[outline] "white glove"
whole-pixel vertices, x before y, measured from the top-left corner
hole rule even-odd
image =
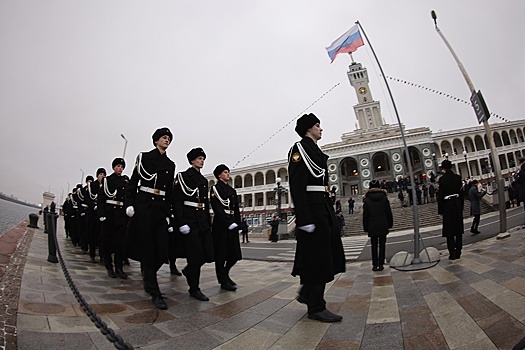
[[[85,213],[83,212],[82,211],[81,216],[85,216]]]
[[[97,206],[95,204],[94,209],[95,210],[97,210]]]
[[[184,225],[180,227],[179,228],[179,232],[181,232],[183,234],[188,234],[190,231],[190,227],[188,225]]]
[[[314,232],[316,226],[314,225],[316,224],[311,224],[307,225],[299,227],[299,229],[304,231],[310,233]]]
[[[168,227],[168,232],[171,233],[174,231],[173,227],[169,226],[171,227]]]
[[[105,221],[106,219],[106,217],[100,217],[99,220],[101,222]]]
[[[231,230],[235,229],[235,228],[239,226],[235,223],[231,223],[233,224],[229,225],[228,229]]]
[[[133,206],[130,206],[126,208],[126,215],[129,217],[133,217],[134,213],[135,213],[134,208]]]
[[[241,234],[242,232],[242,230],[238,230],[238,233]]]

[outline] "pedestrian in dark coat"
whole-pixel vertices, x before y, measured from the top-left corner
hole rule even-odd
[[[201,266],[214,261],[213,241],[211,234],[211,227],[210,206],[208,196],[208,182],[201,172],[206,156],[202,148],[194,148],[186,155],[191,166],[185,171],[177,174],[173,191],[173,209],[178,230],[175,235],[176,241],[177,257],[186,258],[188,264],[182,271],[187,280],[190,296],[202,301],[209,301],[208,297],[203,294],[199,287]]]
[[[481,207],[480,203],[483,196],[487,193],[482,187],[478,180],[472,180],[470,188],[468,194],[468,198],[470,202],[470,214],[474,217],[470,231],[473,234],[477,234],[482,233],[478,229],[480,221]]]
[[[448,160],[444,160],[441,166],[445,173],[439,179],[439,189],[437,194],[438,210],[438,214],[442,215],[443,221],[442,236],[447,238],[447,246],[449,253],[449,260],[459,259],[461,255],[462,245],[462,235],[464,230],[462,213],[464,204],[462,185],[462,181],[460,176],[452,172],[452,163]]]
[[[517,203],[519,207],[521,201],[525,203],[525,158],[521,157],[519,159],[520,165],[520,169],[516,175],[515,178],[515,185],[516,183],[518,188],[517,191]],[[524,211],[525,209],[525,204],[524,206]]]
[[[393,227],[393,216],[386,191],[379,188],[379,184],[377,180],[372,180],[369,186],[369,190],[365,193],[363,203],[363,229],[371,239],[371,246],[373,271],[382,271],[385,259],[386,237],[389,233],[389,229]]]
[[[212,186],[210,193],[210,201],[214,214],[212,229],[212,234],[214,246],[216,275],[221,288],[230,291],[236,291],[236,283],[230,278],[229,273],[236,262],[242,259],[242,255],[239,240],[239,234],[241,232],[241,220],[238,199],[236,190],[227,183],[230,181],[230,174],[229,169],[225,164],[220,164],[214,170],[213,174],[218,180],[216,185]]]
[[[278,240],[278,236],[279,222],[280,222],[279,218],[276,217],[278,216],[273,216],[271,221],[270,222],[271,231],[269,239],[272,242],[277,242]]]
[[[137,157],[131,178],[127,187],[125,200],[126,214],[131,218],[128,227],[128,242],[127,249],[128,257],[141,262],[142,271],[145,291],[151,295],[154,306],[160,309],[167,309],[167,305],[164,300],[160,291],[157,279],[157,273],[163,264],[168,262],[168,249],[169,245],[168,224],[171,213],[171,200],[175,168],[175,163],[168,158],[166,151],[170,144],[173,136],[169,128],[161,128],[156,130],[152,137],[155,148],[148,152],[140,153]]]
[[[243,218],[241,222],[240,228],[242,235],[242,243],[249,243],[248,235],[249,227],[247,223],[246,218]]]
[[[324,298],[325,285],[334,279],[335,274],[345,272],[345,258],[338,224],[328,190],[328,177],[327,162],[328,156],[321,151],[317,144],[322,135],[322,130],[319,119],[312,113],[304,115],[298,119],[295,130],[302,139],[294,144],[289,153],[288,162],[290,191],[295,207],[297,243],[292,275],[300,277],[301,288],[297,300],[307,305],[309,318],[327,322],[339,322],[343,317],[334,314],[327,310]]]
[[[113,173],[103,179],[103,183],[97,195],[97,213],[101,223],[103,260],[109,277],[114,278],[118,277],[123,279],[127,279],[127,275],[123,270],[123,261],[125,256],[126,236],[126,229],[128,221],[124,207],[125,193],[129,178],[122,174],[125,167],[125,162],[123,158],[115,158],[112,163]],[[114,259],[111,257],[114,253]]]

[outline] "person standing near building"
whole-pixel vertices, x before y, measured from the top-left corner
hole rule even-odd
[[[464,202],[463,198],[462,181],[460,176],[452,172],[452,163],[448,160],[444,160],[441,165],[444,172],[442,176],[438,179],[439,185],[439,189],[437,194],[438,210],[438,214],[442,215],[443,224],[442,231],[442,236],[447,238],[447,248],[449,252],[449,260],[459,259],[461,255],[462,245],[462,237],[464,229],[463,220],[463,210]]]
[[[101,226],[102,250],[104,263],[109,277],[114,278],[118,277],[122,279],[127,279],[127,275],[123,270],[123,262],[125,254],[126,233],[126,229],[128,221],[124,207],[124,202],[128,180],[127,176],[121,174],[126,166],[124,158],[115,158],[112,162],[113,173],[103,179],[102,185],[97,195],[97,212]]]
[[[371,239],[371,246],[373,271],[382,271],[385,259],[386,237],[389,233],[389,229],[393,227],[393,216],[386,191],[379,188],[379,184],[377,180],[372,180],[369,185],[369,190],[364,194],[363,207],[363,229]]]
[[[295,130],[302,139],[294,144],[288,154],[288,164],[290,191],[295,207],[297,243],[292,275],[299,276],[301,286],[297,298],[299,302],[307,305],[309,318],[325,322],[337,322],[342,320],[342,316],[334,314],[326,309],[324,294],[326,284],[334,279],[335,274],[345,272],[345,258],[339,228],[327,187],[328,183],[327,157],[316,144],[321,139],[323,130],[320,126],[320,121],[313,113],[302,115],[298,120]]]
[[[168,158],[166,151],[172,140],[173,136],[170,130],[165,127],[156,130],[152,136],[154,149],[148,152],[139,153],[126,192],[125,202],[126,214],[131,218],[128,227],[128,237],[127,252],[130,259],[140,261],[143,275],[143,283],[145,291],[152,296],[152,302],[156,308],[166,310],[167,305],[161,294],[157,278],[157,272],[163,264],[168,262],[168,249],[169,245],[168,224],[171,213],[171,200],[175,168],[174,162]]]
[[[208,297],[203,294],[199,286],[201,267],[206,263],[214,262],[213,240],[211,234],[211,227],[210,206],[208,196],[208,183],[206,179],[201,173],[206,157],[205,153],[201,147],[190,150],[187,154],[187,158],[191,166],[186,170],[177,174],[173,191],[173,210],[178,230],[176,234],[176,257],[186,258],[188,264],[182,271],[187,280],[190,296],[201,301],[209,301]]]
[[[214,169],[213,174],[218,180],[216,185],[212,186],[210,193],[210,200],[214,215],[212,227],[212,234],[214,246],[216,276],[222,289],[233,291],[237,290],[236,283],[229,277],[229,272],[236,262],[242,259],[242,255],[239,240],[239,230],[241,227],[241,220],[238,199],[236,190],[229,185],[230,177],[229,169],[225,164],[220,164]]]
[[[468,198],[470,202],[470,214],[474,217],[470,231],[473,234],[477,234],[482,233],[478,229],[480,221],[481,209],[481,198],[487,193],[482,187],[481,183],[478,182],[478,180],[472,180],[470,186],[468,194]]]
[[[249,242],[248,236],[249,226],[248,226],[246,218],[243,218],[241,222],[240,229],[240,230],[242,234],[242,243],[249,243],[250,241]]]
[[[354,209],[355,201],[351,196],[348,200],[348,210],[349,214],[353,214],[354,213]]]
[[[278,241],[278,237],[279,223],[280,221],[278,217],[274,215],[272,218],[272,219],[269,224],[270,226],[271,227],[269,240],[272,242],[276,242]]]

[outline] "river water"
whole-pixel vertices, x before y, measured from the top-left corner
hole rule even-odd
[[[26,206],[16,203],[0,199],[0,236],[6,231],[15,226],[24,220],[28,220],[30,213],[38,213],[38,209]],[[40,222],[40,218],[38,225],[41,226],[44,224]]]

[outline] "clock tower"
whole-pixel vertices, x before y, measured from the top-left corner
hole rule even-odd
[[[349,67],[349,69],[347,73],[351,86],[353,86],[356,92],[358,103],[353,106],[359,127],[358,129],[365,131],[372,129],[377,129],[385,125],[384,121],[381,115],[380,105],[379,101],[374,101],[371,94],[368,83],[369,83],[367,69],[362,67],[361,63],[353,62]]]

